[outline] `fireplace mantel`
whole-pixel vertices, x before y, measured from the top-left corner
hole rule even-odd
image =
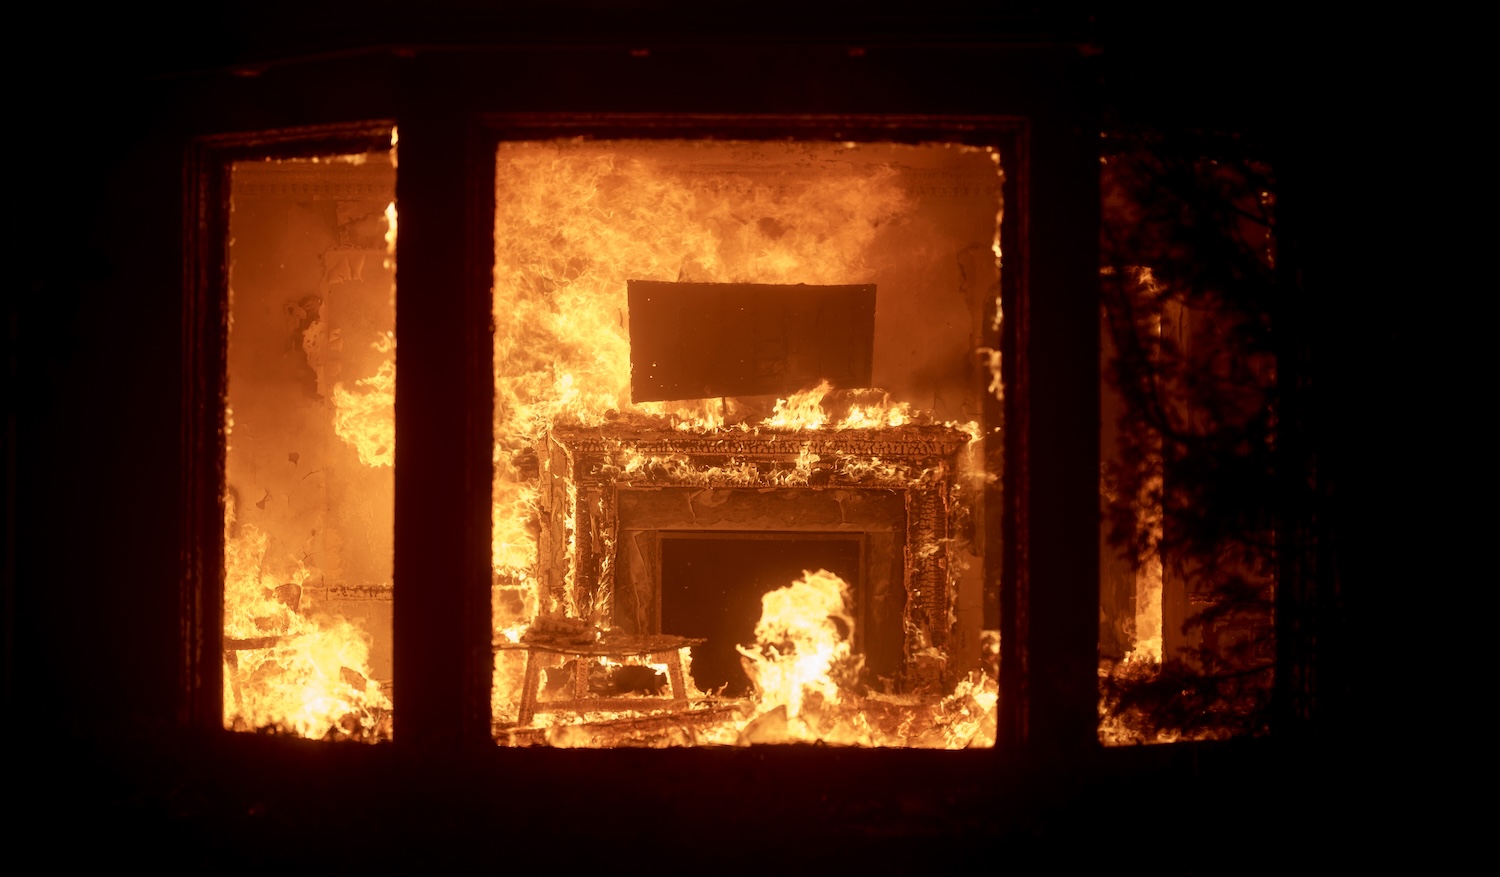
[[[551,432],[552,439],[577,455],[589,455],[606,458],[616,453],[632,451],[644,455],[687,454],[697,458],[731,457],[759,461],[794,460],[804,452],[847,457],[878,457],[909,465],[929,465],[951,460],[972,438],[965,429],[943,425],[911,425],[877,428],[852,428],[786,429],[733,427],[702,431],[620,425],[592,427],[555,427]]]
[[[939,651],[949,638],[952,559],[964,503],[958,502],[960,458],[971,438],[957,427],[922,425],[861,429],[794,430],[729,428],[700,432],[620,425],[553,428],[539,449],[542,587],[574,606],[587,606],[611,623],[633,633],[660,633],[660,537],[670,532],[744,531],[857,534],[861,537],[863,578],[859,611],[871,624],[873,638],[886,640],[897,665],[890,668],[907,690],[941,683],[944,667]]]

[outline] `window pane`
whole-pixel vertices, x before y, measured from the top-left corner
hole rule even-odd
[[[1270,313],[1277,296],[1271,173],[1257,162],[1226,158],[1194,159],[1187,150],[1157,152],[1120,143],[1101,166],[1104,207],[1101,457],[1100,740],[1109,745],[1260,734],[1268,728],[1275,659],[1274,605],[1278,543],[1277,393]]]
[[[998,620],[985,618],[984,540],[985,435],[998,442],[995,403],[1001,173],[993,150],[942,144],[570,140],[502,143],[497,153],[494,532],[495,724],[500,743],[606,746],[824,741],[854,745],[948,747],[994,743]]]
[[[377,740],[390,736],[395,357],[394,163],[387,152],[237,164],[232,165],[225,483],[224,722],[233,730],[273,729],[311,738]]]

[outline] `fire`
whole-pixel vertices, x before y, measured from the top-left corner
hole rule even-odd
[[[754,631],[759,645],[758,649],[738,648],[748,661],[746,667],[760,692],[760,706],[764,709],[785,708],[789,720],[799,719],[806,696],[821,695],[826,703],[837,704],[841,695],[830,674],[838,667],[851,663],[850,647],[855,621],[845,608],[849,600],[848,584],[827,570],[806,573],[803,578],[785,587],[764,594],[762,616]]]
[[[865,284],[885,275],[920,290],[888,240],[892,228],[917,224],[914,240],[950,241],[934,226],[954,219],[920,217],[912,211],[932,168],[915,148],[881,144],[877,158],[859,144],[644,141],[578,141],[502,143],[497,150],[494,279],[493,633],[496,644],[515,644],[533,618],[552,616],[583,618],[608,607],[608,594],[574,594],[571,564],[582,538],[570,514],[577,486],[553,473],[559,451],[549,436],[556,428],[640,428],[719,436],[893,429],[934,423],[933,415],[880,391],[818,384],[780,398],[720,398],[638,403],[631,399],[629,281],[834,285]],[[908,746],[963,746],[986,740],[985,721],[993,722],[994,680],[983,675],[961,681],[946,699],[930,690],[921,698],[878,694],[855,685],[854,614],[844,606],[846,585],[830,574],[813,574],[767,597],[759,646],[743,646],[762,698],[714,726],[696,726],[697,742],[746,742],[772,739]],[[817,487],[834,474],[862,486],[899,488],[953,477],[944,463],[930,471],[874,456],[811,448],[774,464],[732,455],[710,467],[673,453],[646,453],[623,442],[606,461],[615,483],[711,487]],[[501,726],[521,700],[523,651],[497,646],[492,693],[494,713]],[[975,270],[986,286],[962,290],[954,325],[959,348],[983,336],[977,313],[994,306],[999,286]],[[998,211],[993,204],[979,225],[974,250],[998,260]],[[614,533],[596,533],[588,556],[611,564]],[[533,728],[619,718],[591,713],[576,720],[540,715]],[[999,354],[980,347],[985,377],[998,384]],[[960,388],[946,404],[965,416],[979,410]],[[964,480],[995,477],[971,453]],[[999,200],[998,154],[984,153],[989,179]],[[587,735],[572,732],[550,739],[553,745],[576,745]],[[953,583],[966,566],[959,560],[945,568]],[[977,441],[985,430],[971,421],[962,427]],[[922,314],[935,305],[909,292]],[[925,342],[914,336],[901,342],[919,350]],[[793,643],[794,631],[820,640]]]
[[[375,673],[389,676],[390,641],[371,637],[391,607],[395,360],[395,210],[393,153],[374,153],[234,164],[231,179],[229,342],[226,352],[223,635],[224,657],[223,722],[231,730],[266,730],[320,739],[384,740],[391,736],[391,698]]]
[[[778,399],[771,415],[762,422],[763,426],[773,429],[804,430],[819,429],[832,420],[827,401],[832,388],[826,380],[812,388],[795,393],[785,399]],[[881,394],[881,399],[864,402],[854,402],[848,406],[846,415],[841,419],[833,422],[833,429],[870,429],[900,426],[918,421],[907,402],[891,402],[888,394]]]
[[[384,718],[392,706],[378,682],[368,677],[368,637],[346,619],[312,613],[304,587],[311,574],[301,562],[289,557],[283,564],[267,558],[267,536],[251,524],[236,528],[233,507],[226,512],[224,609],[226,650],[224,724],[229,729],[276,728],[305,737],[323,738],[335,733],[367,739],[389,737],[390,727]]]
[[[764,421],[765,425],[775,429],[820,429],[827,420],[827,415],[821,403],[832,387],[824,380],[816,387],[793,394],[788,399],[778,399],[771,416]]]
[[[836,745],[954,749],[995,744],[998,695],[996,679],[980,670],[956,682],[952,693],[936,701],[912,695],[883,695],[864,690],[857,680],[862,661],[851,649],[855,628],[848,583],[826,570],[817,570],[763,596],[761,617],[755,628],[756,643],[737,647],[756,688],[750,699],[724,707],[689,685],[690,696],[701,701],[684,712],[650,718],[651,703],[643,698],[638,712],[603,711],[539,714],[534,723],[538,741],[557,747],[612,745],[737,745],[808,742]],[[497,671],[510,675],[516,688],[521,685],[520,668],[516,663],[497,661]],[[692,652],[684,650],[684,672],[690,674]],[[497,695],[496,708],[503,711],[515,707]],[[599,660],[606,668],[620,665],[606,657]],[[665,665],[646,663],[652,669],[664,673]]]
[[[632,279],[780,283],[856,283],[870,279],[869,248],[880,226],[894,218],[908,201],[891,167],[850,165],[846,173],[786,186],[767,186],[751,172],[705,178],[679,172],[664,159],[622,157],[619,146],[570,143],[502,144],[497,159],[495,306],[495,430],[492,564],[500,587],[535,587],[537,488],[522,464],[553,423],[598,425],[623,415],[673,417],[678,429],[713,430],[724,422],[717,400],[631,404],[626,282]]]
[[[361,392],[353,392],[336,382],[333,388],[333,397],[336,410],[334,426],[337,435],[358,452],[361,462],[368,466],[393,466],[395,439],[395,363],[394,358],[395,336],[393,331],[386,331],[372,345],[372,349],[385,356],[374,375],[354,381],[356,385],[365,389]],[[392,268],[391,258],[395,252],[397,229],[397,215],[395,202],[387,203],[384,213],[386,228],[383,235],[386,251],[386,269]],[[393,129],[392,140],[394,148],[396,135]],[[392,287],[392,307],[394,307],[394,287]]]
[[[855,629],[848,583],[826,570],[808,571],[799,580],[764,595],[762,616],[755,629],[756,645],[739,648],[757,690],[750,720],[739,724],[738,742],[815,742],[863,746],[955,748],[994,744],[998,691],[996,681],[979,670],[958,682],[951,694],[934,703],[916,697],[888,696],[862,690],[857,681],[861,660],[851,650]]]
[[[337,435],[356,450],[362,463],[371,467],[394,466],[395,426],[394,412],[395,374],[395,361],[389,358],[383,361],[373,376],[356,380],[355,385],[365,389],[361,392],[350,391],[340,382],[333,387],[334,428]],[[371,346],[378,352],[389,355],[394,349],[394,333],[388,332]]]

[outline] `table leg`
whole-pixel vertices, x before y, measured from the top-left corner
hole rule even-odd
[[[590,659],[583,655],[575,655],[575,674],[574,697],[577,701],[588,697],[589,688],[588,675]]]
[[[673,650],[665,654],[668,668],[672,694],[675,699],[683,700],[687,699],[684,674],[681,663],[680,650]]]
[[[242,692],[242,684],[239,669],[238,654],[236,650],[226,649],[224,653],[226,672],[230,674],[234,706],[237,712],[243,706]]]
[[[525,726],[530,724],[533,719],[540,685],[540,679],[541,675],[535,652],[528,649],[521,704],[518,717],[518,725]]]

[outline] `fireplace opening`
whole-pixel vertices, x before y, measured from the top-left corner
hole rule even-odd
[[[698,690],[728,697],[743,697],[750,693],[751,683],[736,645],[755,642],[755,628],[761,618],[764,595],[795,581],[808,571],[824,570],[849,583],[856,603],[854,629],[843,631],[861,654],[868,623],[860,573],[863,549],[861,537],[838,534],[820,535],[802,533],[753,532],[747,533],[662,533],[661,544],[661,628],[706,641],[692,649],[691,677]]]
[[[500,140],[495,153],[493,589],[493,716],[496,741],[509,745],[650,746],[816,741],[871,746],[961,747],[993,744],[998,684],[994,660],[1000,546],[986,543],[986,514],[999,514],[999,238],[1003,173],[994,147],[848,140],[604,139]],[[642,665],[672,681],[637,698],[619,697],[607,669]]]

